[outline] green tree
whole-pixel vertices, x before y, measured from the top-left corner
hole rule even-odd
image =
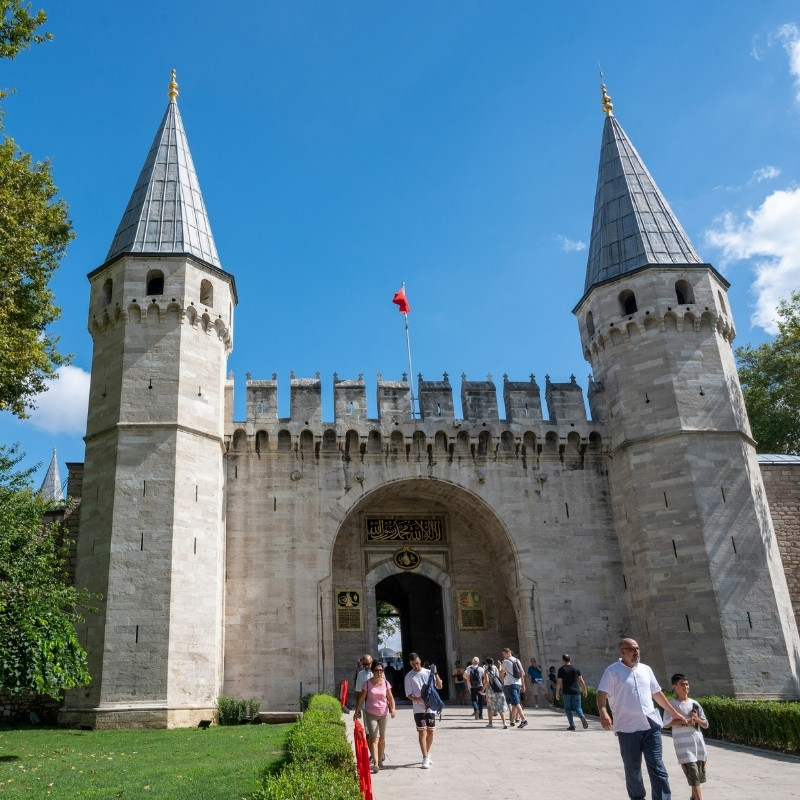
[[[0,58],[6,58],[13,59],[22,50],[29,48],[32,43],[40,43],[53,38],[52,34],[36,32],[47,20],[45,12],[41,10],[31,15],[31,3],[25,3],[20,0],[0,0]]]
[[[387,642],[400,630],[400,615],[398,609],[391,604],[385,601],[377,601],[378,634],[379,646],[385,647]]]
[[[34,693],[59,697],[64,690],[90,683],[86,655],[75,634],[75,624],[82,620],[81,609],[87,610],[91,597],[86,590],[77,590],[67,582],[65,567],[65,544],[58,524],[43,524],[44,514],[53,507],[29,485],[32,469],[21,471],[16,468],[22,457],[16,446],[9,448],[0,446],[0,643],[0,690],[13,694]]]
[[[739,375],[758,453],[800,454],[800,291],[792,293],[791,300],[782,300],[778,309],[778,333],[775,339],[754,348],[748,345],[737,348],[736,353]]]
[[[47,333],[46,328],[61,315],[48,285],[73,235],[67,207],[53,182],[49,161],[37,162],[19,149],[12,138],[5,136],[0,144],[0,410],[7,410],[20,417],[27,416],[26,410],[34,407],[35,396],[47,388],[46,382],[66,360],[57,350],[58,339]],[[30,7],[17,0],[0,0],[0,58],[13,58],[22,50],[51,36],[35,32],[47,20],[44,11],[30,14]]]

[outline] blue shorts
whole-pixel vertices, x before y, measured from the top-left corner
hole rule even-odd
[[[508,704],[513,707],[520,704],[520,698],[521,688],[519,684],[504,685],[504,688]]]
[[[414,713],[414,718],[417,730],[435,729],[435,715],[429,711],[424,713]]]

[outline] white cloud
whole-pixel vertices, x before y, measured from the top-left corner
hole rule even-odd
[[[579,240],[572,240],[560,234],[553,238],[560,243],[562,250],[569,252],[578,252],[586,249],[586,243]]]
[[[781,169],[770,165],[766,166],[754,171],[752,178],[753,181],[760,183],[760,182],[778,177],[781,173]]]
[[[789,57],[789,66],[790,72],[794,78],[796,91],[796,100],[800,103],[800,29],[793,23],[789,23],[781,26],[777,32],[777,38],[782,44]]]
[[[35,400],[37,408],[30,413],[31,424],[38,429],[55,434],[83,435],[86,429],[90,374],[77,367],[68,365],[57,369],[59,378],[48,382],[49,386],[48,390],[37,396]]]
[[[755,297],[755,309],[750,321],[773,335],[777,333],[776,310],[781,299],[787,298],[800,284],[800,188],[776,191],[771,193],[757,209],[747,211],[743,219],[727,214],[715,221],[715,226],[706,233],[707,243],[722,249],[724,259],[728,261],[752,259],[756,277],[751,289]]]

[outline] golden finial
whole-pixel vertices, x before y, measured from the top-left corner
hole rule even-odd
[[[176,70],[172,68],[171,73],[171,81],[168,88],[168,97],[170,98],[170,102],[175,102],[178,96],[178,85],[176,81]]]
[[[600,70],[601,87],[602,95],[602,108],[604,112],[608,115],[612,115],[613,103],[612,105],[611,99],[608,95],[606,91],[606,86],[603,80],[604,80],[602,70]]]

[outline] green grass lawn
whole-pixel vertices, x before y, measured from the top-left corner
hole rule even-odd
[[[263,769],[283,756],[285,739],[292,725],[252,725],[151,731],[86,731],[51,728],[30,728],[0,731],[0,797],[11,798],[144,798],[148,800],[242,800],[256,789]]]

